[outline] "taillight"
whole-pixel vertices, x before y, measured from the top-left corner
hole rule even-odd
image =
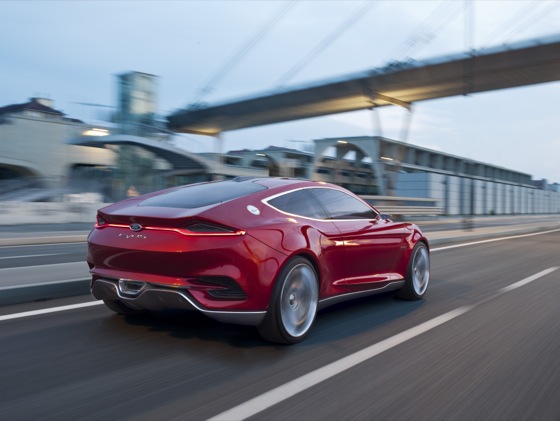
[[[194,224],[187,226],[187,230],[194,233],[229,233],[231,234],[237,232],[230,228],[225,227],[217,225],[206,223],[194,223]]]
[[[228,236],[245,235],[245,231],[233,228],[223,225],[208,221],[200,220],[196,221],[193,221],[180,231],[186,235],[218,236]]]
[[[198,222],[193,222],[183,228],[177,228],[154,226],[143,226],[142,230],[165,231],[169,231],[178,233],[182,235],[191,236],[240,236],[245,235],[245,231],[232,228],[212,223],[197,221]],[[119,224],[106,222],[103,218],[98,215],[97,214],[95,228],[101,229],[107,227],[128,229],[132,229],[132,225]]]
[[[98,215],[97,214],[95,227],[97,228],[101,228],[107,224],[105,220],[104,220]]]

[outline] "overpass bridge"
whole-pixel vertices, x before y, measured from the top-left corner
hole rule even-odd
[[[192,107],[177,111],[167,117],[169,129],[178,132],[216,136],[221,132],[314,117],[391,105],[397,105],[409,108],[412,103],[440,98],[477,93],[555,81],[560,80],[560,34],[549,37],[428,60],[390,63],[384,67],[319,82],[296,86],[251,97],[204,107]],[[523,97],[519,102],[523,105]]]

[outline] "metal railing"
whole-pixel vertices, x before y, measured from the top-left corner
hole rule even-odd
[[[445,210],[442,206],[437,206],[438,199],[402,197],[365,195],[361,195],[360,197],[374,206],[382,213],[394,216],[394,217],[407,216],[424,216],[428,217],[435,216],[440,216],[445,214]]]

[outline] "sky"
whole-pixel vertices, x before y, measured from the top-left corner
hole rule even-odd
[[[487,0],[399,1],[332,0],[268,1],[147,1],[4,1],[0,2],[0,106],[25,102],[33,96],[52,98],[55,108],[88,122],[103,118],[116,104],[116,75],[128,71],[137,71],[158,75],[158,114],[165,116],[198,100],[211,104],[266,92],[283,87],[321,80],[382,66],[392,60],[418,60],[560,34],[560,0],[500,1]],[[560,81],[493,92],[414,103],[408,143],[531,174],[535,179],[547,178],[550,182],[560,182]],[[258,149],[273,145],[301,149],[318,138],[382,135],[399,141],[406,111],[398,106],[378,109],[380,128],[371,111],[361,111],[227,132],[223,135],[224,151],[244,148]],[[215,151],[216,143],[212,137],[183,135],[177,138],[176,144],[193,152]]]

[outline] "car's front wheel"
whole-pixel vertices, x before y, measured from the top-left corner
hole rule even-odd
[[[269,341],[286,344],[297,343],[305,338],[314,322],[317,310],[319,285],[315,269],[307,259],[300,257],[296,257],[288,262],[279,275],[274,289],[266,317],[258,329],[261,335]]]
[[[430,274],[430,261],[428,248],[425,243],[419,242],[414,247],[409,261],[405,280],[405,284],[401,290],[397,293],[397,297],[406,300],[420,300],[424,295],[428,287]]]

